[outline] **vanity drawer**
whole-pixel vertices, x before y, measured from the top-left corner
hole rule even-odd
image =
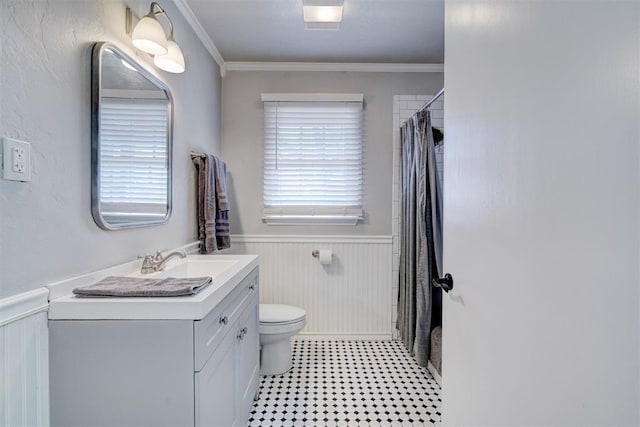
[[[246,307],[250,304],[258,304],[258,274],[256,269],[251,272],[232,292],[205,317],[201,320],[194,322],[194,367],[196,372],[199,372],[237,320]]]

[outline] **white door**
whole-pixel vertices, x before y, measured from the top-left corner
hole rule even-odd
[[[443,335],[443,425],[639,425],[639,364],[639,239],[640,1],[445,0],[445,111],[444,248],[445,270],[454,276],[454,290],[444,296]]]

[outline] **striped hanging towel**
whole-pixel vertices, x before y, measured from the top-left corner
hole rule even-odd
[[[227,198],[226,185],[226,164],[220,159],[214,156],[212,156],[215,167],[215,176],[216,196],[217,206],[215,218],[215,227],[217,247],[218,250],[230,248],[231,244],[230,238],[229,211],[229,203]]]
[[[195,154],[191,156],[198,173],[197,182],[197,206],[198,232],[200,243],[200,254],[208,254],[221,249],[230,248],[230,232],[228,215],[229,205],[226,193],[226,164],[215,156],[211,155],[199,155]]]

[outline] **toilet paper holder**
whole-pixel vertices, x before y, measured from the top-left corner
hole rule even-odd
[[[324,265],[328,265],[332,263],[333,257],[332,251],[330,250],[313,250],[312,252],[312,256],[316,258],[320,264]]]

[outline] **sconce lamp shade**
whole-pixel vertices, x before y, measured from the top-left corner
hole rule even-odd
[[[132,34],[132,42],[135,47],[143,51],[153,55],[164,55],[168,53],[168,42],[163,28],[157,19],[151,14],[150,14],[143,17],[136,25]]]
[[[140,19],[131,33],[132,41],[133,45],[138,49],[154,56],[154,64],[159,68],[165,71],[173,73],[183,73],[185,70],[185,60],[182,51],[174,38],[174,27],[172,22],[164,10],[155,0],[151,4],[149,13]],[[168,21],[170,33],[168,38],[167,38],[163,27],[157,19],[158,16],[163,16]],[[131,27],[133,13],[127,6],[126,24],[128,31]]]
[[[180,48],[173,38],[171,36],[168,42],[168,52],[164,55],[158,55],[154,57],[154,64],[159,68],[165,71],[173,73],[183,73],[185,70],[185,62],[183,54]]]

